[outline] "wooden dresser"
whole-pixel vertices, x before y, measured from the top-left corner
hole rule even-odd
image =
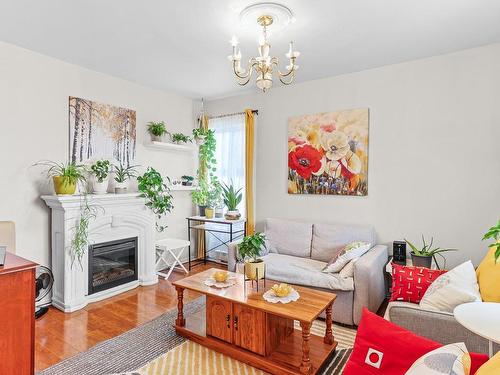
[[[34,314],[35,286],[35,269],[37,264],[10,253],[7,253],[4,266],[0,266],[0,375],[22,375],[34,373],[34,329],[35,325]]]

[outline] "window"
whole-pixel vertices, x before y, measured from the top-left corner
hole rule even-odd
[[[215,174],[221,182],[228,184],[232,182],[237,189],[242,188],[242,192],[243,198],[238,208],[242,215],[245,216],[245,114],[232,115],[209,119],[209,128],[215,130],[217,170]]]

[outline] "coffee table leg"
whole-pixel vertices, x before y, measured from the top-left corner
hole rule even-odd
[[[179,287],[176,287],[178,302],[177,304],[178,312],[176,321],[176,325],[181,327],[185,326],[185,320],[183,314],[183,293],[184,289]]]
[[[311,324],[308,322],[302,322],[301,320],[300,324],[302,329],[302,361],[300,367],[300,372],[303,374],[309,374],[311,371],[311,364],[309,355],[310,349],[309,344],[310,334],[310,330]]]
[[[326,329],[324,339],[324,343],[332,345],[334,341],[332,330],[332,303],[330,303],[326,308],[325,312],[326,314]]]

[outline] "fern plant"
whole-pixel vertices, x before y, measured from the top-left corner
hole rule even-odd
[[[149,133],[154,136],[160,137],[165,134],[167,133],[166,127],[164,122],[162,121],[158,122],[154,122],[152,121],[147,124]]]
[[[497,224],[489,229],[487,233],[483,236],[483,240],[490,239],[491,239],[495,240],[496,241],[489,246],[489,247],[494,248],[496,248],[495,253],[495,263],[497,263],[500,256],[500,219]]]

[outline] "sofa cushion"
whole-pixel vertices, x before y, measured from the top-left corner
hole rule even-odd
[[[270,218],[266,220],[266,228],[265,233],[267,238],[277,253],[287,255],[305,258],[306,257],[310,257],[311,251],[312,223],[297,222],[288,220]]]
[[[327,274],[321,272],[326,263],[308,258],[303,258],[280,254],[271,253],[261,258],[265,261],[266,273],[266,278],[282,282],[306,286],[335,290],[344,290],[349,291],[354,289],[354,282],[352,277],[348,278],[343,278],[338,274]]]
[[[441,375],[445,374],[462,375],[469,375],[471,364],[471,358],[466,346],[462,341],[457,343],[449,344],[433,350],[425,354],[415,361],[405,375]]]
[[[368,227],[351,225],[329,224],[314,224],[313,228],[312,241],[311,258],[317,260],[327,262],[330,260],[349,243],[357,241],[364,241],[372,244],[376,244],[376,237],[373,227]]]
[[[345,248],[332,258],[321,272],[330,273],[337,273],[341,271],[351,260],[360,257],[367,252],[372,248],[372,244],[364,242],[354,242],[345,246]]]

